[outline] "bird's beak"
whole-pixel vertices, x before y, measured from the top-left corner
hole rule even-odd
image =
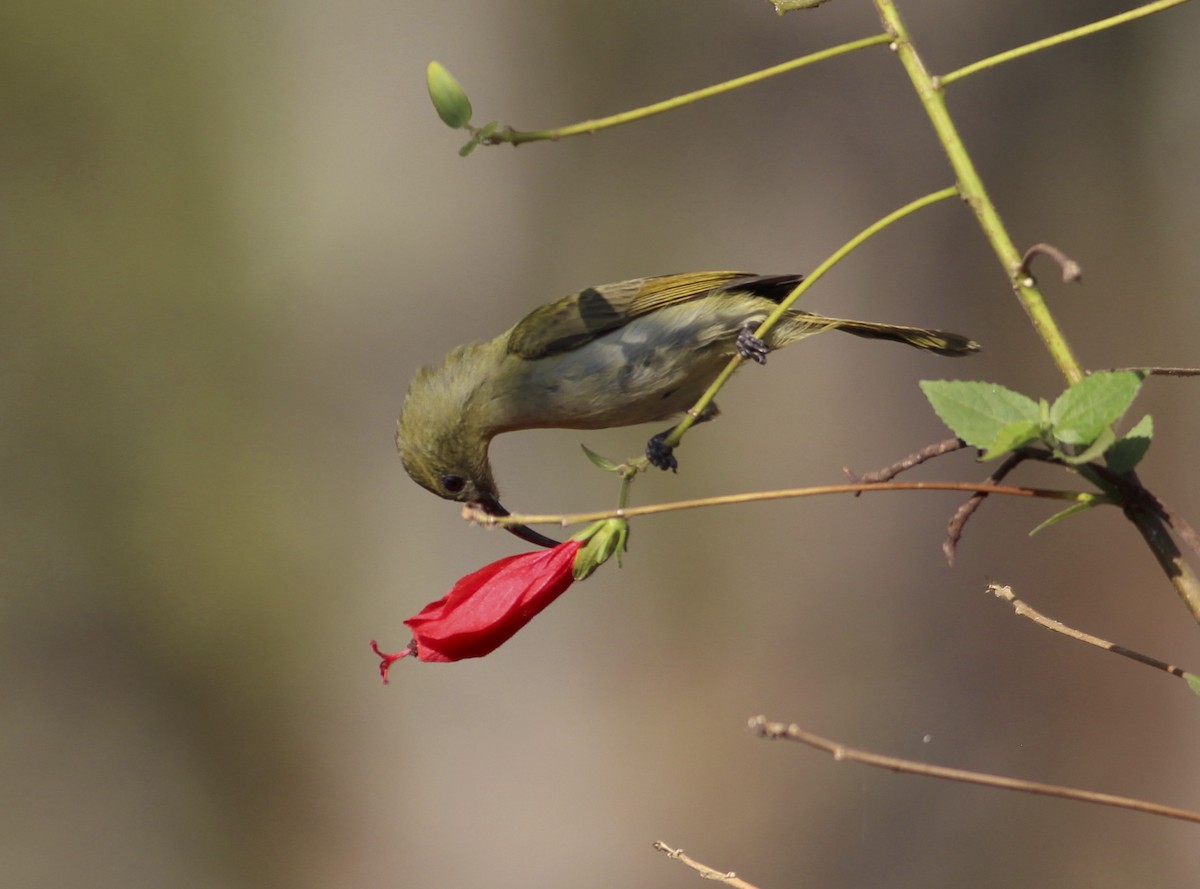
[[[558,546],[560,542],[546,536],[523,524],[514,524],[510,525],[503,525],[504,529],[526,542],[548,548],[552,548]],[[496,498],[489,496],[485,496],[476,501],[478,505],[486,514],[496,517],[510,516],[510,512],[502,506]]]

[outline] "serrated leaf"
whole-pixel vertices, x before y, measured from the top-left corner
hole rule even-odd
[[[1150,415],[1145,415],[1125,436],[1110,447],[1106,453],[1108,468],[1118,474],[1124,474],[1133,470],[1144,457],[1151,443],[1153,432],[1153,422]]]
[[[1086,511],[1099,504],[1107,502],[1104,498],[1089,495],[1087,499],[1077,502],[1055,514],[1041,523],[1028,533],[1030,537],[1051,526],[1067,518]]]
[[[586,446],[581,444],[581,447],[589,461],[598,468],[604,471],[615,472],[619,472],[619,465],[611,460],[593,451]]]
[[[1041,427],[1040,423],[1022,420],[1005,426],[987,447],[980,459],[985,461],[990,460],[1008,453],[1029,443],[1040,439]]]
[[[1088,447],[1076,453],[1066,453],[1060,448],[1055,448],[1055,454],[1068,464],[1073,465],[1081,465],[1097,459],[1109,449],[1116,441],[1116,436],[1110,427],[1106,427]]]
[[[1091,445],[1104,429],[1109,427],[1124,414],[1138,393],[1143,375],[1134,371],[1097,372],[1073,384],[1055,401],[1050,410],[1050,420],[1055,439],[1069,445]]]
[[[1200,695],[1200,676],[1187,672],[1185,672],[1183,677],[1191,689],[1195,694]]]
[[[1032,399],[997,384],[973,381],[921,381],[920,386],[939,418],[960,438],[973,447],[988,449],[1006,428],[1021,422],[1037,424],[1039,417],[1038,406]]]

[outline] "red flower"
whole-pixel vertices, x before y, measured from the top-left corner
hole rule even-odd
[[[568,588],[574,580],[573,568],[576,555],[584,544],[582,540],[570,539],[553,548],[511,556],[492,563],[460,579],[445,597],[429,604],[416,615],[403,622],[413,631],[413,640],[403,651],[384,654],[373,641],[372,648],[381,657],[380,672],[386,684],[391,663],[411,654],[425,662],[444,662],[484,656],[506,641]]]

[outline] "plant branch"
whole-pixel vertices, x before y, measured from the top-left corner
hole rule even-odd
[[[936,78],[927,71],[892,0],[874,0],[886,28],[895,38],[894,47],[916,90],[957,176],[960,191],[977,218],[1008,276],[1015,293],[1060,370],[1071,384],[1082,378],[1083,372],[1034,282],[1020,272],[1022,258],[1005,228],[959,135],[946,106],[944,94]]]
[[[954,566],[956,562],[957,546],[962,537],[966,524],[986,499],[987,493],[976,491],[959,508],[952,517],[947,526],[947,535],[942,547],[948,565]],[[1000,484],[1007,475],[1025,459],[1018,452],[1009,455],[996,470],[991,473],[985,481],[989,484]]]
[[[1107,493],[1111,499],[1121,504],[1124,513],[1142,535],[1155,558],[1196,621],[1200,624],[1200,582],[1173,539],[1168,529],[1173,529],[1185,543],[1200,554],[1200,534],[1182,517],[1169,508],[1143,485],[1135,472],[1118,475],[1097,464],[1076,467],[1080,473]]]
[[[855,473],[847,467],[843,467],[842,471],[853,483],[877,483],[889,481],[900,474],[937,457],[968,447],[964,440],[957,438],[948,438],[927,446],[884,468],[861,475]]]
[[[588,134],[653,116],[713,97],[822,61],[852,52],[890,42],[889,35],[881,34],[849,42],[814,53],[733,79],[646,106],[606,117],[548,130],[520,131],[505,127],[480,140],[485,144],[507,143],[515,145],[536,141],[555,140],[577,135]]]
[[[988,69],[1038,51],[1099,32],[1167,9],[1182,4],[1188,0],[1157,0],[1134,9],[1108,18],[1011,49],[975,62],[953,71],[939,78],[940,86],[945,86],[983,70]]]
[[[1200,376],[1200,368],[1144,366],[1142,367],[1116,368],[1110,372],[1129,371],[1136,372],[1151,376],[1193,377]]]
[[[892,0],[874,0],[886,29],[895,36],[894,47],[914,86],[958,178],[958,184],[964,198],[972,209],[1007,273],[1014,291],[1058,367],[1071,385],[1083,378],[1083,371],[1049,310],[1035,281],[1022,271],[1022,260],[986,191],[948,112],[943,89],[945,78],[939,81],[927,71]],[[1200,581],[1183,558],[1159,516],[1141,504],[1134,503],[1125,505],[1125,514],[1138,529],[1160,565],[1196,620],[1200,622]],[[1166,6],[1160,3],[1141,8],[1155,11]]]
[[[1135,505],[1125,505],[1125,514],[1142,535],[1157,561],[1196,621],[1200,623],[1200,582],[1185,559],[1164,525],[1163,520],[1146,508]]]
[[[732,872],[720,872],[689,857],[680,849],[673,849],[661,841],[653,842],[653,848],[666,854],[669,858],[678,860],[695,871],[703,878],[717,881],[739,889],[757,889],[754,885],[739,878]]]
[[[615,518],[632,518],[683,510],[825,495],[905,491],[948,491],[991,494],[1079,502],[1097,499],[1097,494],[1064,490],[994,485],[963,482],[944,482],[928,481],[842,484],[717,496],[642,506],[575,514],[522,515],[494,516],[471,504],[463,505],[463,518],[482,525],[503,527],[514,524],[552,524],[564,526]]]
[[[1052,245],[1045,243],[1037,243],[1027,249],[1022,258],[1018,273],[1032,278],[1031,269],[1032,260],[1039,255],[1045,255],[1054,260],[1059,266],[1063,283],[1076,283],[1082,280],[1083,271],[1079,263],[1072,259],[1062,250]]]
[[[1042,614],[1017,597],[1008,585],[988,584],[988,591],[1013,606],[1015,613],[1019,616],[1025,617],[1050,630],[1076,640],[1131,659],[1185,680],[1195,692],[1200,693],[1200,677],[1163,661],[1075,629]]]
[[[885,216],[857,234],[827,258],[800,283],[759,326],[755,332],[756,337],[763,338],[768,332],[799,298],[839,262],[872,237],[887,227],[929,205],[957,196],[959,190],[955,187],[948,187],[919,198]],[[690,429],[743,361],[740,355],[734,355],[726,366],[702,396],[675,427],[664,443],[669,447],[677,446],[685,433]]]
[[[791,740],[829,753],[838,761],[849,760],[892,771],[979,785],[1038,795],[1051,796],[1099,805],[1110,806],[1200,824],[1200,812],[1165,806],[1142,800],[1064,786],[1047,784],[964,770],[933,765],[881,755],[848,747],[805,731],[796,725],[768,722],[762,715],[750,719],[749,728],[763,738]]]

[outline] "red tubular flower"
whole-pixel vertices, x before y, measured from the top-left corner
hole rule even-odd
[[[403,622],[413,631],[413,640],[406,649],[395,653],[383,653],[373,641],[371,646],[381,658],[380,671],[386,684],[391,663],[411,654],[425,662],[445,662],[484,656],[505,642],[567,589],[574,580],[573,568],[576,555],[583,545],[582,540],[570,539],[556,547],[507,557],[492,563],[460,579],[445,597],[429,604],[416,615]]]

